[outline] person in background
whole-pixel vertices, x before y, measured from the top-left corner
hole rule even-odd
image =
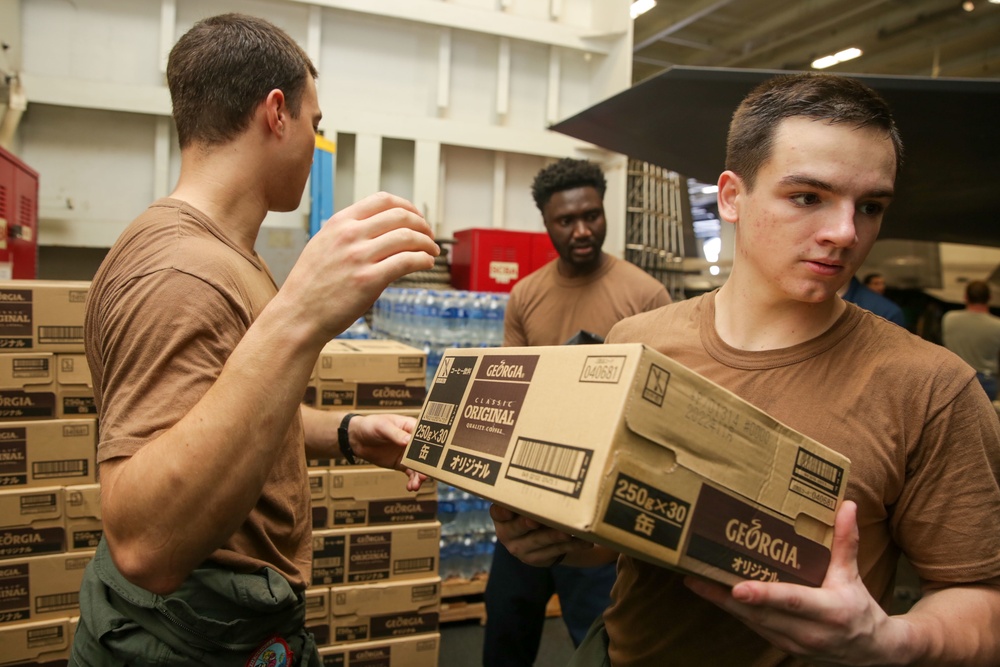
[[[843,504],[837,510],[828,570],[820,588],[779,582],[744,581],[729,587],[620,555],[612,604],[578,649],[570,666],[735,665],[1000,665],[1000,457],[1000,422],[970,367],[946,349],[915,336],[837,295],[869,254],[892,196],[903,147],[888,105],[861,81],[836,75],[803,73],[774,76],[751,91],[734,114],[728,134],[726,168],[718,180],[719,217],[736,227],[732,274],[718,290],[622,321],[609,332],[608,343],[641,342],[669,356],[767,412],[782,423],[849,457],[852,463]],[[491,509],[499,539],[520,559],[543,567],[561,558],[565,564],[593,565],[600,555],[585,542],[495,505]],[[922,597],[904,614],[889,616],[897,564],[904,553],[920,577]]]
[[[853,303],[882,317],[902,327],[906,327],[905,317],[902,308],[886,297],[862,284],[856,277],[852,276],[849,282],[840,290],[839,294],[843,300]]]
[[[867,288],[876,293],[883,296],[885,295],[886,285],[885,280],[883,275],[879,273],[869,273],[863,278],[863,283]]]
[[[602,251],[607,226],[603,202],[607,181],[600,167],[590,161],[565,158],[542,169],[533,180],[532,193],[558,257],[517,283],[512,291],[504,319],[504,346],[560,345],[582,339],[600,341],[618,320],[671,303],[666,287],[639,268]],[[547,604],[554,591],[559,597],[561,612],[574,646],[580,643],[593,621],[606,609],[615,577],[614,563],[604,563],[592,568],[563,567],[537,568],[522,563],[497,544],[485,591],[486,621],[483,657],[485,667],[533,666],[539,648]]]
[[[415,420],[398,416],[355,416],[306,408],[300,404],[321,347],[364,313],[388,284],[408,272],[430,268],[438,251],[426,222],[410,202],[382,192],[335,214],[306,245],[280,290],[254,246],[266,212],[296,210],[310,170],[320,114],[312,62],[286,33],[263,19],[228,13],[199,21],[177,41],[168,58],[167,77],[181,151],[180,178],[171,196],[152,203],[119,237],[91,283],[85,317],[85,346],[99,408],[99,468],[104,536],[85,572],[70,665],[253,665],[258,664],[321,665],[313,637],[304,628],[304,590],[311,584],[312,544],[307,458],[360,457],[386,467],[398,468]],[[419,487],[420,477],[411,475],[410,488]]]
[[[965,291],[965,308],[946,312],[942,317],[942,339],[944,346],[956,354],[976,371],[977,378],[991,401],[996,400],[998,392],[997,380],[1000,361],[1000,318],[991,314],[989,306],[991,295],[989,284],[983,281],[972,281],[967,284]]]

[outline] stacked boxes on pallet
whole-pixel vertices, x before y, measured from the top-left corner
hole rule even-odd
[[[83,351],[84,306],[89,283],[78,281],[0,281],[0,666],[66,665],[79,612],[78,594],[83,573],[101,536],[100,488],[96,481],[97,426],[92,384]],[[366,465],[345,467],[343,461],[309,461],[313,503],[315,565],[313,585],[307,592],[307,623],[321,645],[325,664],[357,665],[374,656],[391,666],[436,667],[439,650],[438,622],[440,591],[436,491],[430,482],[418,493],[406,492],[404,474]],[[320,357],[306,399],[320,409],[417,414],[425,396],[425,353],[391,341],[333,341]]]
[[[432,481],[425,482],[419,493],[406,491],[406,475],[367,464],[347,466],[345,460],[310,460],[310,483],[313,507],[313,581],[307,593],[307,625],[316,638],[324,664],[346,666],[377,663],[395,667],[437,667],[440,637],[438,633],[441,589],[438,573],[440,524],[437,520],[437,493]],[[419,414],[426,392],[426,356],[423,351],[392,340],[335,340],[327,344],[319,357],[305,401],[317,409],[372,413]]]
[[[50,665],[67,663],[79,609],[78,594],[85,566],[92,557],[101,530],[95,466],[97,429],[93,390],[83,351],[84,310],[89,281],[0,281],[0,665]]]

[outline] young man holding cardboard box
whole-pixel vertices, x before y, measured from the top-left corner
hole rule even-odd
[[[787,425],[851,458],[846,499],[837,514],[829,568],[820,587],[749,580],[725,587],[622,555],[612,605],[575,655],[573,665],[764,665],[819,664],[996,665],[1000,659],[1000,489],[1000,426],[972,371],[951,354],[838,298],[837,291],[861,265],[876,238],[884,211],[891,201],[902,145],[887,105],[866,86],[845,77],[803,74],[775,77],[746,97],[730,125],[726,171],[719,178],[720,217],[737,226],[733,273],[720,290],[623,321],[609,334],[608,343],[643,342],[744,398]],[[593,562],[588,544],[495,505],[492,510],[498,536],[512,553],[534,565]],[[887,615],[899,553],[905,553],[923,581],[923,596],[905,615]]]
[[[152,204],[119,238],[92,283],[86,317],[86,348],[100,410],[99,462],[104,536],[83,580],[80,618],[70,664],[264,665],[264,655],[281,664],[317,665],[321,662],[312,637],[304,628],[305,596],[312,566],[311,512],[306,458],[351,457],[350,448],[369,461],[397,468],[414,420],[390,415],[355,418],[300,406],[320,349],[366,310],[388,283],[412,271],[430,268],[437,250],[426,222],[409,202],[386,194],[374,195],[336,214],[307,244],[280,291],[253,247],[266,212],[297,209],[310,169],[320,115],[312,62],[289,36],[269,22],[232,13],[198,22],[172,49],[166,71],[181,148],[181,174],[173,195]]]

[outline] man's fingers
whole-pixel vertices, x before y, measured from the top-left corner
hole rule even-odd
[[[399,229],[409,229],[429,239],[433,239],[433,232],[429,224],[420,214],[406,208],[392,207],[382,210],[374,210],[368,215],[356,215],[357,211],[346,209],[329,219],[324,225],[322,231],[329,233],[342,232],[346,229],[353,230],[352,235],[358,239],[374,239],[389,232]]]
[[[404,198],[385,192],[379,192],[368,196],[350,205],[332,216],[330,220],[346,217],[361,219],[368,218],[380,212],[395,208],[405,209],[421,217],[419,211],[414,204]]]
[[[505,522],[513,520],[518,515],[511,510],[495,503],[492,503],[489,509],[489,513],[492,519],[496,522]]]
[[[824,582],[824,586],[855,580],[859,577],[857,563],[859,544],[859,532],[857,524],[857,505],[852,501],[844,501],[835,516],[834,535],[831,550],[831,559]]]

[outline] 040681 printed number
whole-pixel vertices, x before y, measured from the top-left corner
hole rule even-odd
[[[616,482],[615,497],[629,504],[660,516],[674,522],[682,524],[686,521],[688,510],[687,505],[663,499],[650,494],[647,488],[629,480],[620,478]]]

